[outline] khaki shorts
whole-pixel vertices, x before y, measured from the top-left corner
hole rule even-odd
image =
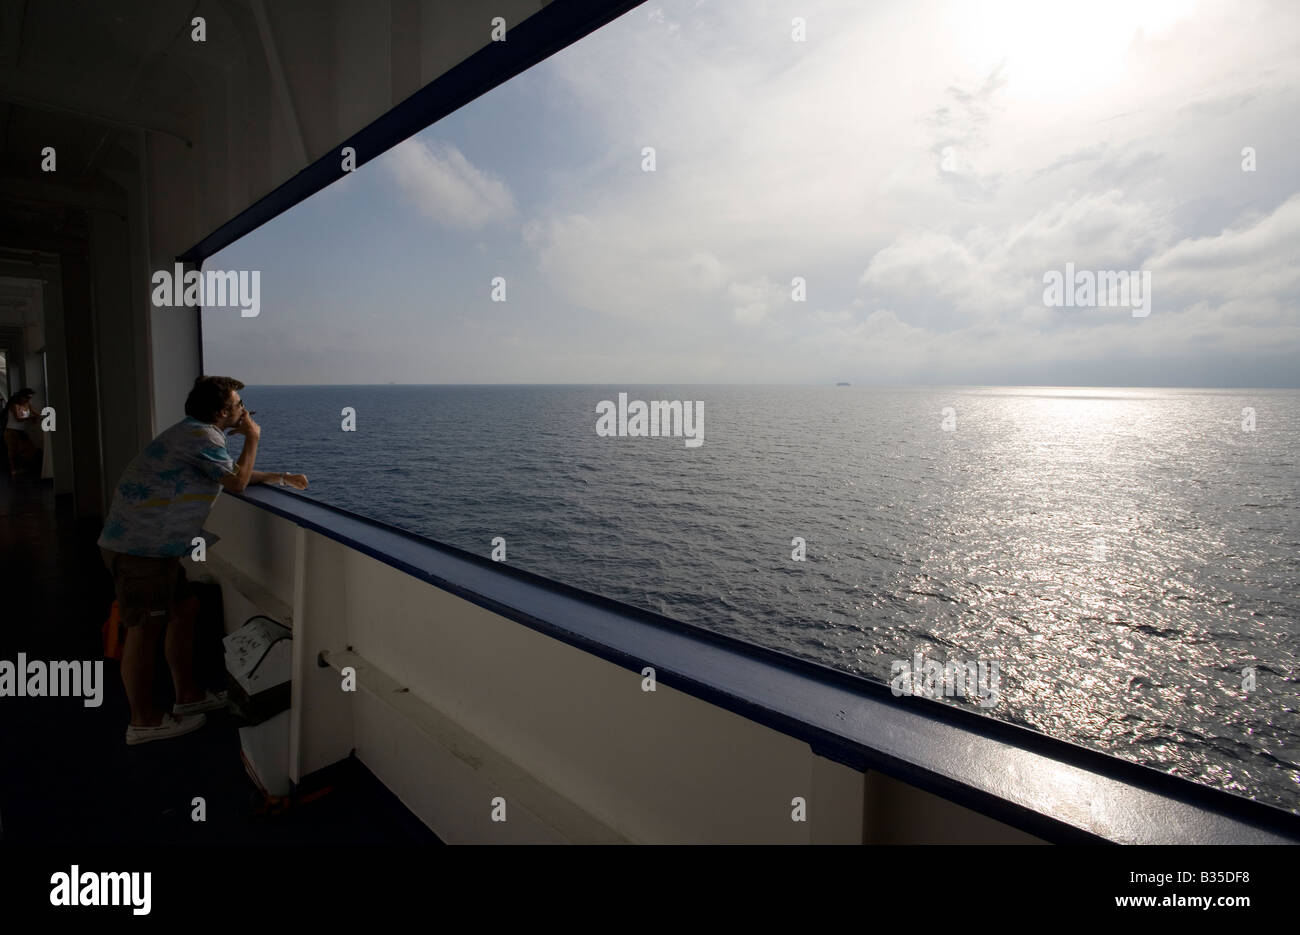
[[[152,621],[166,623],[174,613],[173,608],[190,597],[191,593],[180,557],[139,556],[115,552],[101,547],[100,551],[106,566],[114,578],[115,592],[122,626],[129,627]]]

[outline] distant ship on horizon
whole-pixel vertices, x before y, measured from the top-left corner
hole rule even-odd
[[[847,382],[837,382],[835,385],[840,387],[851,386],[851,383]]]

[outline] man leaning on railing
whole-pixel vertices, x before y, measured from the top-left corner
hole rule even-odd
[[[305,490],[307,476],[253,470],[261,431],[238,394],[245,384],[230,377],[204,376],[197,379],[185,402],[186,418],[160,433],[127,467],[118,483],[99,543],[106,566],[113,575],[122,626],[127,630],[120,671],[132,714],[125,741],[134,744],[180,736],[204,725],[206,711],[225,707],[224,693],[203,692],[193,678],[193,648],[197,603],[190,595],[181,558],[190,550],[222,488],[237,493],[254,483],[277,483]],[[153,680],[157,643],[165,628],[165,654],[174,684],[176,702],[171,713],[158,712],[153,702]],[[226,446],[226,432],[242,434],[246,440],[238,461],[232,460]]]

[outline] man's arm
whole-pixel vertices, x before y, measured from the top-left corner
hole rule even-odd
[[[308,488],[306,475],[277,472],[264,472],[253,469],[260,436],[260,428],[246,411],[234,431],[245,436],[245,442],[239,458],[235,463],[234,473],[221,477],[220,482],[226,490],[237,493],[242,491],[252,484],[273,484],[290,486],[300,490]]]
[[[250,485],[259,483],[292,487],[301,490],[307,488],[308,483],[306,475],[281,472],[264,472],[253,470]]]
[[[253,466],[260,437],[260,429],[240,433],[245,435],[245,442],[240,455],[235,464],[235,473],[219,478],[223,488],[231,492],[238,493],[243,491],[252,481],[254,473]]]

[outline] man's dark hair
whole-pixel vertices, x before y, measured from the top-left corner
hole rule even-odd
[[[193,387],[187,397],[184,408],[187,415],[205,423],[212,424],[222,409],[228,404],[231,392],[245,387],[242,382],[230,377],[218,376],[201,376],[196,379]]]

